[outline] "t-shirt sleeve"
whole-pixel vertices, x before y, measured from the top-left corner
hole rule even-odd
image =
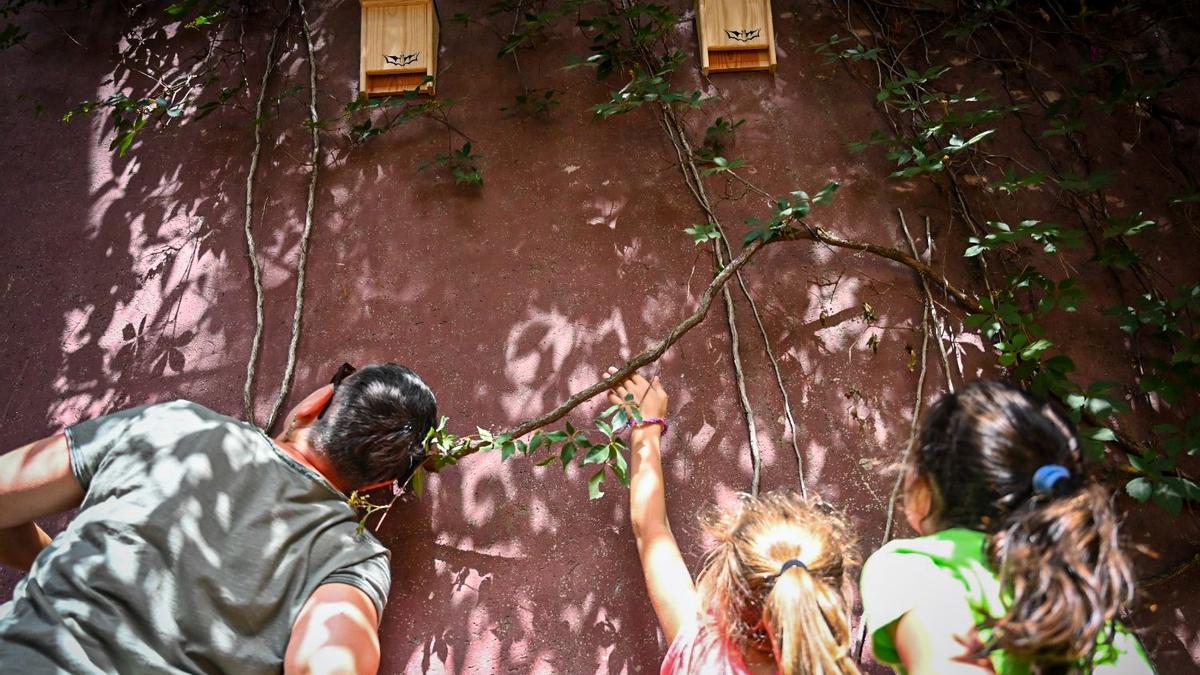
[[[79,423],[65,430],[70,454],[72,473],[82,488],[86,492],[97,472],[114,451],[118,451],[129,438],[133,429],[157,406],[139,406]]]
[[[886,547],[872,555],[864,566],[860,580],[864,618],[876,660],[888,664],[899,664],[900,659],[889,628],[906,613],[926,599],[948,593],[965,594],[965,588],[949,571],[938,566],[927,556],[899,551]]]
[[[325,577],[320,584],[340,583],[350,585],[362,591],[374,604],[377,614],[377,620],[381,622],[390,589],[391,577],[389,555],[384,550],[362,561],[342,568]]]

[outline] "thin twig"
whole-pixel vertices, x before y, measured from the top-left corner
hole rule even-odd
[[[725,265],[722,249],[732,258],[732,252],[727,238],[708,197],[700,172],[694,161],[690,144],[674,111],[666,104],[661,104],[659,108],[661,125],[675,149],[685,181],[701,209],[717,229],[720,238],[712,243],[714,258],[719,270]],[[746,388],[732,294],[726,286],[722,291],[727,310],[726,316],[730,337],[730,347],[736,385],[746,424],[751,453],[752,472],[751,495],[758,495],[761,478],[761,467],[762,457],[753,407]],[[735,276],[742,291],[750,304],[757,321],[766,349],[770,352],[769,340],[757,311],[756,305],[739,271]]]
[[[721,246],[731,258],[732,252],[718,218],[707,195],[701,173],[695,163],[692,149],[681,124],[670,104],[659,101],[657,118],[676,152],[679,168],[685,179],[685,184],[710,222],[716,227],[719,238],[713,245],[714,258],[719,270],[724,267]],[[723,298],[727,308],[726,317],[730,335],[730,348],[740,403],[745,416],[752,458],[752,494],[757,494],[761,475],[761,456],[753,410],[745,385],[732,295],[727,288],[723,288]],[[658,70],[657,60],[648,45],[642,44],[638,49],[642,60],[649,73]],[[738,283],[757,316],[757,310],[741,275],[737,272]],[[639,29],[628,15],[626,19],[632,33]],[[619,5],[624,9],[629,9],[630,3],[623,0]],[[762,335],[765,343],[768,339],[764,331]]]
[[[739,399],[746,421],[750,444],[752,467],[751,495],[758,496],[761,477],[761,453],[758,443],[756,423],[754,417],[754,412],[746,388],[743,368],[740,355],[739,337],[735,317],[733,299],[728,286],[724,286],[722,290],[731,344],[731,353]],[[714,241],[714,250],[719,245]],[[718,251],[717,256],[719,261],[720,255]]]
[[[909,438],[902,456],[901,467],[907,467],[910,461],[917,435],[927,369],[927,356],[930,333],[929,318],[930,301],[928,296],[924,302],[922,318],[923,337],[920,358],[920,366],[913,406]],[[886,512],[884,532],[881,541],[881,546],[891,539],[894,524],[896,505],[899,499],[905,477],[903,469],[896,477],[889,498]],[[854,651],[856,661],[861,662],[862,652],[866,637],[866,622],[864,617],[861,621],[855,643]]]
[[[1147,578],[1138,582],[1138,586],[1142,589],[1151,588],[1173,580],[1186,573],[1192,568],[1200,563],[1200,552],[1189,559],[1162,573]]]
[[[948,389],[953,392],[954,386],[946,352],[941,339],[942,328],[933,303],[933,298],[926,278],[918,276],[930,314],[929,318],[933,329],[937,334],[937,344]],[[898,208],[897,212],[903,232],[914,258],[920,257],[902,210]],[[929,220],[927,216],[926,221],[926,228],[927,238],[929,233],[928,224]]]
[[[244,391],[244,415],[247,422],[254,423],[253,398],[253,388],[264,325],[264,294],[261,275],[252,228],[252,216],[254,180],[261,152],[262,138],[262,113],[270,78],[276,66],[275,55],[279,37],[291,14],[290,9],[276,27],[272,35],[255,110],[254,125],[254,146],[252,151],[246,180],[245,215],[244,230],[247,248],[247,255],[251,269],[256,301],[256,319],[255,330],[247,363]]]
[[[936,305],[928,289],[926,280],[922,279],[926,286],[925,291],[930,303],[931,316],[937,335],[937,346],[945,375],[947,388],[951,394],[955,392],[955,385],[950,366],[947,351],[942,336],[950,337],[949,330],[938,314]],[[932,262],[933,243],[930,225],[930,219],[926,215],[925,220],[926,254],[927,262]],[[912,254],[916,255],[915,246]]]
[[[982,308],[977,300],[945,279],[926,263],[895,249],[861,241],[845,239],[819,226],[810,226],[800,238],[814,240],[831,246],[868,252],[904,265],[912,269],[929,281],[941,287],[961,306],[973,312],[981,312]]]
[[[916,440],[924,393],[924,388],[927,371],[927,356],[930,332],[928,309],[930,304],[927,300],[924,304],[922,319],[922,326],[924,334],[922,342],[919,373],[912,413],[909,439],[902,457],[902,466],[906,466],[910,460]],[[897,477],[889,498],[887,518],[883,538],[883,544],[891,538],[894,521],[895,507],[899,497],[903,483],[904,476],[901,472]]]
[[[304,305],[304,293],[308,250],[312,232],[314,208],[319,166],[320,143],[318,129],[316,64],[310,24],[308,20],[304,0],[296,0],[301,20],[301,29],[305,40],[309,69],[309,85],[310,91],[309,116],[311,137],[310,170],[304,226],[300,241],[292,329],[284,375],[276,399],[264,428],[270,430],[276,420],[293,381]]]
[[[767,335],[766,329],[755,302],[743,285],[743,289],[750,304],[751,310],[762,337],[765,351],[774,373],[777,385],[781,393],[788,431],[796,459],[798,480],[802,496],[807,499],[808,496],[805,477],[803,455],[798,445],[797,426],[792,412],[790,400],[781,370]],[[739,273],[739,283],[741,278]]]

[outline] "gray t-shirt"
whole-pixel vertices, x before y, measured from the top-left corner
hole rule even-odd
[[[17,585],[12,602],[0,607],[0,662],[7,673],[279,672],[295,616],[316,587],[325,583],[347,583],[364,591],[381,615],[390,587],[389,553],[372,534],[357,532],[357,519],[345,496],[316,474],[282,452],[260,430],[185,400],[127,410],[76,425],[67,431],[73,472],[86,493],[79,515],[37,558],[30,573]]]

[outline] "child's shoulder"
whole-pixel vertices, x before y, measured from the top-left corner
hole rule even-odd
[[[884,663],[899,664],[899,654],[887,628],[905,614],[918,607],[945,601],[949,598],[962,598],[978,620],[1001,609],[999,586],[987,563],[986,550],[987,534],[965,529],[950,529],[917,538],[892,540],[873,553],[864,565],[860,579],[864,617],[871,635],[871,641],[876,658]]]
[[[921,559],[940,567],[953,567],[961,565],[986,565],[987,557],[986,549],[987,537],[983,532],[961,528],[951,528],[927,535],[908,539],[894,539],[886,543],[869,557],[865,566],[920,564],[910,561]]]
[[[874,605],[893,620],[924,597],[951,594],[963,596],[971,607],[982,615],[995,615],[1003,610],[1002,595],[999,583],[987,559],[987,534],[957,527],[917,538],[892,540],[872,554],[864,565],[860,580],[864,605],[869,609]]]

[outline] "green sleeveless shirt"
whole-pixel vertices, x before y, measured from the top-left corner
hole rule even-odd
[[[864,615],[876,659],[904,673],[890,629],[905,613],[933,594],[962,593],[982,630],[985,618],[1001,618],[1005,613],[1004,597],[998,577],[991,568],[986,554],[987,534],[969,529],[952,528],[920,538],[890,541],[870,557],[862,569],[861,582]],[[1123,625],[1116,623],[1101,636],[1093,662],[1093,673],[1153,673],[1153,667],[1140,643]],[[1030,664],[999,650],[990,656],[996,675],[1022,675],[1030,672]]]

